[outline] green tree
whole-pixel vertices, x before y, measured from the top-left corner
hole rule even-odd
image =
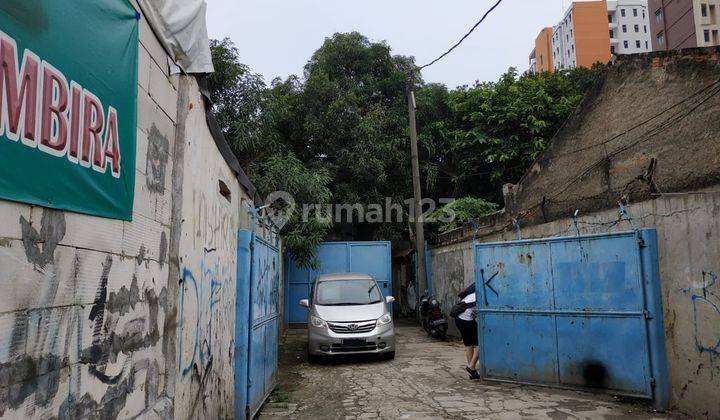
[[[211,40],[211,49],[216,72],[209,76],[207,81],[216,117],[229,144],[263,197],[274,191],[284,191],[293,195],[297,201],[327,204],[331,199],[330,185],[331,180],[326,171],[310,168],[293,153],[284,136],[283,126],[296,111],[297,103],[293,99],[297,92],[291,80],[283,84],[278,83],[269,90],[260,76],[251,73],[247,66],[239,62],[239,52],[228,38],[221,41]],[[317,262],[315,249],[323,241],[331,226],[325,221],[313,217],[304,222],[300,209],[296,209],[280,232],[286,247],[302,266],[314,266]]]
[[[414,67],[413,58],[393,54],[385,42],[372,42],[358,32],[330,36],[306,63],[303,75],[275,81],[269,86],[239,61],[238,52],[229,40],[213,41],[212,50],[217,72],[209,78],[210,91],[221,126],[231,146],[262,194],[281,189],[294,194],[300,204],[327,204],[333,198],[336,203],[383,204],[387,196],[400,203],[412,196],[407,109],[405,91],[408,70]],[[419,77],[415,86],[423,195],[427,198],[458,198],[459,224],[488,210],[490,203],[501,203],[501,184],[518,181],[578,104],[584,93],[596,83],[605,68],[599,65],[592,68],[537,74],[520,74],[512,68],[497,80],[451,90],[440,84],[425,84]],[[304,263],[313,263],[314,246],[329,235],[343,239],[396,239],[407,236],[407,224],[328,223],[321,220],[302,221],[295,214],[282,232],[289,249]]]
[[[478,198],[472,197],[465,197],[449,203],[445,205],[431,214],[432,219],[436,221],[439,232],[446,232],[462,226],[476,219],[494,212],[498,209],[498,205],[494,203]]]
[[[596,81],[601,70],[597,68],[593,70],[583,69],[557,73],[526,74],[519,76],[517,70],[512,68],[496,82],[480,83],[471,88],[460,88],[449,93],[449,105],[452,111],[452,118],[444,127],[450,139],[445,154],[445,159],[453,162],[449,175],[453,181],[456,196],[472,195],[499,202],[502,183],[517,182],[531,164],[547,146],[548,142],[579,103],[585,90]]]
[[[285,132],[288,142],[300,159],[313,167],[327,170],[333,181],[331,187],[336,203],[384,203],[385,197],[407,197],[410,190],[409,149],[405,95],[405,74],[403,69],[412,66],[411,58],[393,55],[388,44],[370,41],[358,33],[334,34],[315,52],[305,67],[304,80],[300,87],[301,93],[294,105],[294,115],[284,127],[292,127],[292,133]],[[336,225],[336,236],[348,233],[356,239],[372,239],[379,225],[354,223],[350,226]],[[396,227],[403,231],[407,228],[400,224]]]

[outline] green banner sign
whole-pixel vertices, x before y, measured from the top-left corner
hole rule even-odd
[[[127,0],[0,0],[0,198],[115,219],[131,220],[134,194],[137,100],[138,14]]]

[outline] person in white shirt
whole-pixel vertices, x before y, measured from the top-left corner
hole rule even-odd
[[[470,375],[470,379],[479,379],[480,377],[476,369],[479,356],[478,343],[478,335],[476,319],[477,315],[476,302],[476,294],[473,292],[463,298],[462,302],[469,306],[455,318],[456,325],[461,334],[465,348],[465,352],[467,363],[465,369]]]

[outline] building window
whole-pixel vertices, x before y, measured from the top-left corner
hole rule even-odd
[[[647,33],[648,32],[647,27],[647,25],[644,25],[644,33]]]
[[[626,49],[629,48],[629,43],[626,39],[623,43],[625,49],[626,47]]]
[[[608,14],[608,22],[611,23],[613,22],[613,19],[612,15]]]
[[[661,46],[665,44],[665,39],[664,32],[662,31],[656,36],[658,44],[659,45]]]
[[[706,29],[705,31],[704,29],[704,41],[707,43],[711,42],[710,41],[710,31]]]
[[[614,30],[609,30],[609,35],[611,39],[615,38]]]
[[[622,25],[622,32],[625,33],[627,32],[627,25]]]
[[[636,24],[634,26],[634,31],[637,33],[639,33],[639,26],[640,25]]]
[[[638,10],[634,8],[633,11],[633,16],[636,17],[638,16]]]
[[[643,19],[645,19],[646,15],[645,9],[643,9],[642,14]]]
[[[611,46],[610,51],[611,49],[611,54],[615,54],[615,46]]]
[[[625,9],[621,9],[621,15],[622,17],[626,17],[626,11]]]
[[[655,16],[657,23],[662,24],[663,18],[662,9],[658,9],[655,13]]]
[[[701,4],[701,14],[703,17],[707,17],[708,15],[708,11],[707,4],[703,4],[705,3]]]
[[[637,49],[641,48],[641,41],[637,40],[636,41],[636,48],[639,48]]]
[[[649,50],[649,42],[647,41],[645,41],[645,49],[648,50]]]

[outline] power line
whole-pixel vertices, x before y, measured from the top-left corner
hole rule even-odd
[[[470,30],[467,34],[466,34],[455,44],[447,51],[434,60],[418,68],[419,71],[430,66],[436,63],[441,60],[448,55],[465,41],[485,19],[498,7],[503,0],[498,0],[482,17]]]
[[[691,95],[683,99],[664,109],[660,112],[620,133],[610,138],[598,143],[593,144],[556,155],[555,158],[558,158],[574,154],[601,146],[605,145],[647,124],[666,113],[683,104],[690,101],[703,94],[708,92],[709,89],[717,87],[720,83],[720,78],[714,82],[700,89]],[[712,92],[710,96],[714,95]]]
[[[673,115],[656,127],[652,128],[641,135],[634,141],[609,153],[604,157],[586,168],[585,170],[573,178],[561,188],[546,197],[548,200],[552,200],[560,196],[572,186],[597,168],[604,164],[607,159],[615,156],[649,140],[674,124],[682,120],[690,115],[701,106],[720,93],[720,87],[716,87],[697,103],[691,106],[691,108],[685,111],[680,111]],[[526,214],[532,212],[542,205],[541,201],[527,208]],[[684,103],[688,100],[697,96],[697,93],[679,103],[680,104]],[[668,111],[665,110],[658,114],[659,116]],[[646,121],[651,121],[654,117]],[[717,82],[711,85],[715,85]]]

